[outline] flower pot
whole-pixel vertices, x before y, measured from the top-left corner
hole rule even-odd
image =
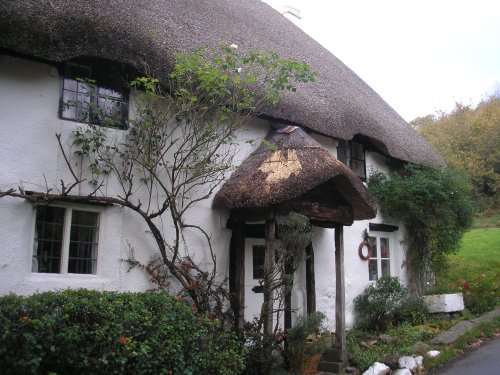
[[[308,356],[304,354],[301,359],[300,367],[297,372],[301,375],[314,375],[317,371],[318,365],[320,361],[321,357],[321,353],[318,353],[311,356]]]

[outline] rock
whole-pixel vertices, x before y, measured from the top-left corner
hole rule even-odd
[[[413,353],[416,354],[422,355],[427,352],[431,349],[429,345],[425,343],[421,342],[418,342],[413,345],[412,350]]]
[[[356,368],[352,367],[346,367],[344,371],[345,373],[350,374],[355,372],[356,370]]]
[[[447,313],[461,311],[464,309],[463,295],[460,293],[454,293],[456,294],[451,294],[431,295],[423,297],[424,301],[428,308],[430,313],[440,313],[445,312]]]
[[[461,321],[450,329],[440,334],[432,339],[431,342],[433,344],[443,344],[448,345],[456,341],[469,330],[474,327],[474,323],[471,321]]]
[[[390,355],[389,355],[384,358],[384,363],[387,365],[392,369],[398,369],[399,367],[399,359],[400,355],[398,354],[392,354]]]
[[[394,371],[390,374],[393,375],[412,375],[411,371],[407,369],[399,369]]]
[[[434,350],[430,350],[432,351],[427,352],[427,355],[431,358],[438,357],[436,356],[440,355],[440,351]]]
[[[407,369],[413,372],[416,370],[417,366],[417,364],[415,360],[412,356],[402,356],[404,357],[400,357],[398,362],[401,369]]]
[[[423,356],[418,356],[414,357],[414,358],[417,365],[418,366],[422,366],[423,364]]]
[[[360,342],[360,346],[365,347],[363,348],[368,348],[372,346],[377,344],[379,342],[376,340],[370,340],[372,341],[363,342],[365,341]]]
[[[363,373],[363,375],[385,375],[390,373],[390,368],[384,364],[383,363],[375,362],[374,364]]]
[[[394,340],[394,338],[386,334],[380,334],[378,338],[384,343],[389,344],[393,342]]]

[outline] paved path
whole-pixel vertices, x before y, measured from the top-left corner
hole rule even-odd
[[[474,374],[487,375],[500,375],[500,337],[496,337],[472,351],[467,353],[462,357],[446,365],[442,368],[432,372],[428,375],[470,375]]]

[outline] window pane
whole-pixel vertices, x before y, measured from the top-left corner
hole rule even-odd
[[[380,244],[381,258],[389,258],[390,256],[389,246],[389,242],[388,238],[383,238],[382,236],[380,239]]]
[[[259,245],[257,246],[253,246],[253,279],[262,279],[264,276],[264,264],[265,250],[265,246]]]
[[[68,273],[91,274],[96,274],[97,255],[98,225],[98,213],[92,212],[72,210],[72,218],[70,239],[68,265]]]
[[[364,161],[354,160],[356,159],[351,159],[350,166],[352,170],[357,176],[365,178],[365,166]]]
[[[123,129],[127,129],[128,105],[128,98],[124,84],[127,69],[123,65],[91,58],[79,58],[78,61],[66,62],[65,67],[61,101],[62,105],[60,114],[62,118],[80,122],[97,124],[103,126]]]
[[[63,228],[65,209],[57,207],[37,207],[34,239],[34,243],[32,265],[32,272],[49,273],[60,273],[61,250],[62,246]]]
[[[377,265],[377,260],[375,259],[371,259],[368,261],[369,275],[369,279],[370,281],[375,280],[377,280],[378,276]]]
[[[386,276],[390,276],[390,260],[386,259],[387,260],[381,260],[381,267],[382,277]]]
[[[351,158],[360,160],[364,160],[364,152],[363,145],[355,142],[351,142]]]
[[[369,237],[368,239],[371,245],[371,258],[377,258],[378,256],[377,244],[376,237]]]

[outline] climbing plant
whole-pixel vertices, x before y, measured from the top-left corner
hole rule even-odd
[[[409,276],[409,286],[414,294],[422,295],[427,276],[432,270],[444,264],[445,255],[457,251],[463,233],[472,223],[473,206],[471,195],[471,187],[465,174],[461,172],[448,169],[435,169],[431,167],[408,164],[402,168],[387,174],[378,171],[372,174],[368,183],[369,189],[381,207],[382,214],[386,217],[403,222],[406,229],[405,243],[406,251],[406,266]]]

